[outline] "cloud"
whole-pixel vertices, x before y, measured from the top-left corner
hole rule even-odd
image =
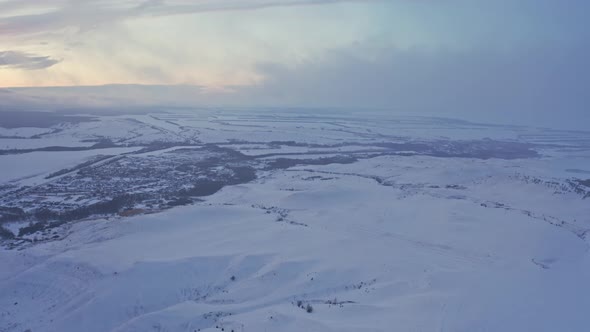
[[[387,48],[375,55],[362,54],[367,46],[354,45],[294,66],[277,63],[260,63],[257,69],[264,78],[262,82],[254,86],[232,86],[222,91],[214,91],[192,86],[122,86],[14,89],[15,93],[13,105],[24,105],[23,96],[46,106],[53,104],[83,106],[99,105],[113,107],[163,105],[190,106],[291,107],[320,107],[381,110],[389,114],[422,115],[461,118],[466,120],[587,130],[587,119],[590,107],[590,94],[586,91],[590,85],[590,67],[586,65],[590,55],[590,47],[581,47],[567,49],[541,48],[506,51],[483,50],[457,51],[413,48],[409,49]],[[8,105],[4,97],[0,105]]]
[[[588,117],[590,110],[590,95],[587,90],[590,85],[590,68],[587,63],[590,58],[590,47],[583,46],[558,49],[548,47],[505,51],[485,50],[458,51],[423,49],[388,49],[373,57],[368,57],[361,53],[366,47],[354,46],[348,49],[333,52],[325,57],[294,66],[272,63],[260,64],[259,69],[265,80],[258,86],[244,88],[238,92],[250,100],[270,105],[344,107],[357,108],[378,108],[390,112],[444,116],[455,116],[469,119],[511,123],[572,127],[586,127],[580,120]]]
[[[15,36],[26,34],[35,34],[58,30],[70,27],[78,28],[83,30],[107,23],[121,21],[129,18],[163,16],[181,15],[207,12],[256,10],[275,7],[284,7],[318,5],[352,2],[377,2],[382,0],[196,0],[192,1],[184,0],[125,0],[121,1],[109,0],[84,0],[80,1],[48,0],[44,1],[34,0],[28,1],[11,0],[0,3],[0,12],[9,13],[0,18],[0,34]],[[10,11],[19,14],[10,16]],[[28,10],[30,14],[20,14]]]
[[[160,105],[168,107],[194,105],[202,102],[205,97],[206,89],[202,87],[193,85],[148,85],[117,84],[113,85],[91,86],[50,87],[30,88],[18,88],[0,89],[3,95],[0,99],[0,110],[28,109],[41,107],[51,109],[64,109],[75,108],[80,109],[93,108],[124,109],[136,107],[149,107]]]
[[[60,62],[59,61],[48,56],[40,56],[28,53],[16,51],[0,51],[0,68],[13,68],[27,70],[36,70],[48,68]]]

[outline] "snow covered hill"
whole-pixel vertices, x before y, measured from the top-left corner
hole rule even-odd
[[[56,125],[46,132],[47,139],[80,142],[81,151],[18,151],[18,142],[0,156],[1,188],[9,192],[51,187],[103,164],[81,164],[94,154],[143,159],[151,167],[186,148],[232,156],[225,148],[241,153],[218,164],[199,164],[225,174],[227,167],[246,164],[256,170],[256,179],[227,183],[211,195],[203,195],[188,205],[126,214],[95,215],[66,223],[18,238],[4,239],[0,255],[0,331],[395,331],[589,331],[590,281],[590,185],[590,134],[519,127],[499,127],[440,119],[408,118],[365,120],[353,114],[329,117],[295,117],[284,114],[211,110],[193,113],[180,111],[148,115],[96,116],[95,121]],[[107,137],[114,145],[106,151],[88,146],[84,141]],[[17,232],[19,225],[35,220],[5,222],[4,227]],[[154,142],[169,142],[164,150],[144,150]],[[30,202],[47,202],[48,198],[40,193]],[[66,169],[56,180],[46,175]],[[34,165],[16,170],[20,161]],[[42,157],[52,162],[39,163]]]

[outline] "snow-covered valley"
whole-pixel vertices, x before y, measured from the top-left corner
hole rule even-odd
[[[585,331],[590,329],[586,314],[590,304],[590,133],[507,126],[493,126],[446,119],[334,113],[329,115],[233,110],[175,111],[143,115],[113,116],[92,115],[92,121],[64,122],[33,130],[5,129],[12,137],[0,138],[0,185],[3,238],[0,253],[0,331],[504,331]],[[111,210],[96,210],[115,200],[115,191],[136,196]],[[78,213],[86,207],[93,207],[89,213]]]

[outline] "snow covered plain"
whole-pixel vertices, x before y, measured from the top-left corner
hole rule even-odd
[[[478,331],[589,331],[587,312],[590,307],[590,257],[589,252],[590,206],[585,184],[590,170],[590,134],[581,132],[555,132],[532,128],[488,126],[440,119],[408,118],[366,120],[352,115],[324,117],[238,111],[204,110],[136,116],[101,117],[96,121],[72,125],[50,135],[77,140],[108,138],[116,145],[109,155],[139,152],[146,142],[170,142],[157,154],[147,152],[151,157],[166,156],[180,146],[213,143],[251,155],[261,156],[256,180],[229,186],[192,204],[130,217],[96,216],[55,228],[58,237],[32,242],[7,239],[0,253],[0,331]],[[470,157],[463,156],[472,146],[454,156],[441,156],[439,151],[454,152],[452,143],[489,138],[531,145],[537,156],[484,158],[477,153]],[[385,142],[436,142],[439,153],[426,149],[418,153],[381,153]],[[45,175],[104,151],[91,149],[58,163],[48,163]],[[318,154],[355,156],[356,162],[306,163],[304,157],[317,160]],[[271,159],[291,158],[305,161],[282,168],[266,167]],[[0,156],[1,171],[8,169],[7,159],[53,152],[24,152]],[[5,182],[20,186],[24,172],[6,172]],[[122,129],[129,124],[132,135]]]

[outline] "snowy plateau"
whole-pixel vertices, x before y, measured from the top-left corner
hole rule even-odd
[[[0,332],[83,331],[181,331],[186,332],[367,331],[590,331],[590,132],[476,123],[452,119],[388,115],[372,112],[219,109],[208,108],[109,112],[0,112]]]

